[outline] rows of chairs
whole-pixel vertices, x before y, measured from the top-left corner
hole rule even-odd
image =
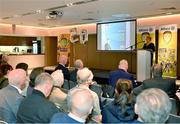
[[[95,85],[90,85],[90,89],[95,92],[96,92],[100,99],[100,97],[110,98],[113,98],[114,96],[114,88],[112,86],[105,84],[106,85],[93,84]],[[64,83],[63,88],[67,90],[69,90],[76,86],[77,84],[77,82],[76,82],[65,80]]]

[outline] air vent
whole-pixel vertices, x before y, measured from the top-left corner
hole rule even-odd
[[[87,21],[92,21],[97,19],[91,18],[83,18],[85,19],[81,19]]]
[[[168,11],[169,10],[176,10],[176,8],[174,7],[169,7],[165,8],[161,8],[160,10]]]

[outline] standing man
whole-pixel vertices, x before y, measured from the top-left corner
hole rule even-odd
[[[26,84],[26,72],[24,70],[20,69],[16,69],[9,72],[8,77],[9,85],[1,90],[0,91],[0,99],[1,97],[0,104],[0,120],[4,121],[8,123],[15,123],[16,121],[16,115],[20,104],[23,98],[23,96],[21,94],[23,89],[25,88]]]
[[[49,123],[52,116],[59,111],[56,107],[52,102],[48,101],[47,97],[50,95],[53,85],[53,80],[51,76],[47,73],[42,73],[36,77],[35,82],[35,88],[33,89],[32,94],[26,97],[21,103],[18,110],[17,115],[17,123]]]
[[[127,72],[128,68],[128,64],[127,60],[124,59],[120,61],[119,64],[118,69],[110,73],[109,78],[109,84],[115,88],[116,84],[116,82],[117,82],[119,78],[123,79],[127,79],[132,81],[131,82],[134,89],[137,85],[135,81],[134,82],[134,78],[133,75]]]
[[[69,80],[70,78],[70,74],[68,68],[65,67],[66,63],[67,63],[68,57],[64,55],[61,55],[59,58],[59,64],[55,69],[55,71],[59,69],[62,70],[64,77],[64,79]]]

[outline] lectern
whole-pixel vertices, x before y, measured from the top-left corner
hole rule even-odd
[[[143,80],[147,79],[151,78],[151,52],[147,50],[137,50],[137,81],[140,82],[145,81]]]

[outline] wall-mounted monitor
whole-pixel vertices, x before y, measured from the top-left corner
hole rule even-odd
[[[127,50],[131,50],[131,46],[135,45],[136,37],[136,20],[129,20],[125,21],[119,21],[113,22],[97,23],[97,27],[96,25],[97,31],[97,50],[104,51],[114,51]],[[134,46],[133,48],[135,48]]]

